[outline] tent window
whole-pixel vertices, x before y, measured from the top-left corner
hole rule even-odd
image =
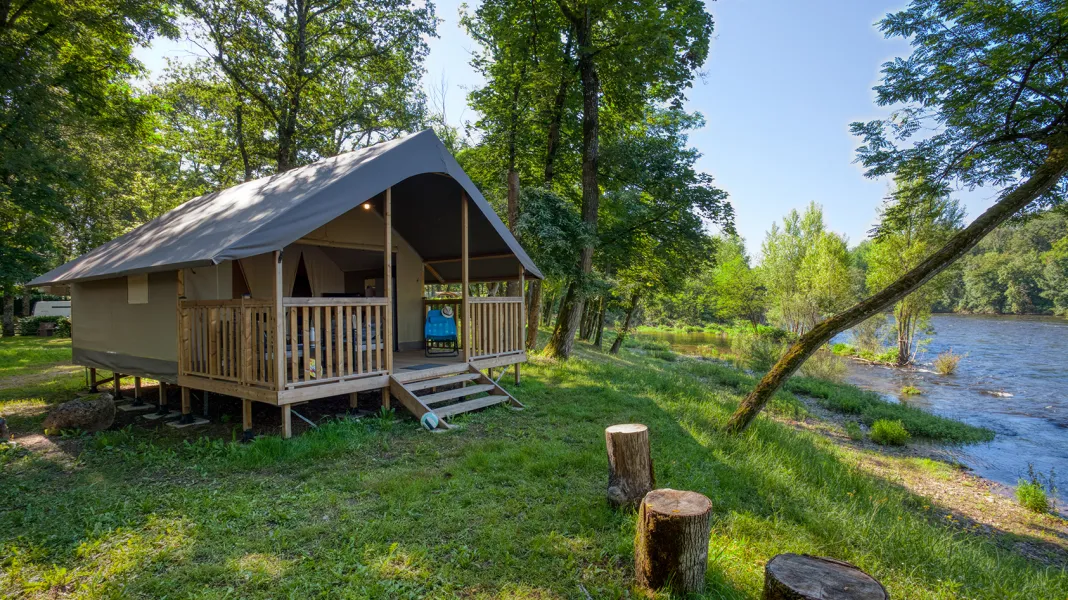
[[[305,263],[303,253],[299,260],[295,279],[291,296],[298,298],[308,298],[313,297],[310,281]]]
[[[148,274],[143,275],[135,275],[127,277],[128,287],[128,304],[148,304]]]

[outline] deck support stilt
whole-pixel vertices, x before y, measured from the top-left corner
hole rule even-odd
[[[113,372],[113,396],[116,401],[122,398],[121,381],[122,375],[117,372]]]
[[[381,400],[383,408],[390,409],[391,403],[391,393],[389,387],[384,387],[381,391],[382,396]]]
[[[349,394],[348,401],[349,399],[349,405],[350,409],[356,409],[358,405],[358,394],[355,392]]]
[[[248,399],[242,399],[242,421],[243,431],[242,442],[247,442],[253,440],[252,427],[252,400]]]
[[[187,387],[181,387],[181,407],[182,415],[179,421],[180,424],[192,424],[194,420],[192,413],[190,395],[190,389]]]
[[[165,415],[169,413],[169,410],[167,406],[167,384],[161,380],[159,383],[159,388],[158,409],[156,414]]]
[[[96,368],[89,368],[90,378],[90,392],[94,393],[98,392],[98,388],[96,378]]]
[[[134,377],[134,400],[131,406],[144,406],[145,404],[142,396],[141,387],[141,377]]]
[[[287,404],[281,406],[282,426],[282,436],[284,439],[288,439],[292,437],[292,423],[291,406]]]

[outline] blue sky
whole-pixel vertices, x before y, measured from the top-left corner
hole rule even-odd
[[[728,191],[736,212],[736,227],[755,256],[769,226],[792,208],[801,208],[813,200],[823,205],[828,227],[848,237],[851,245],[863,239],[873,224],[876,209],[887,190],[887,182],[868,180],[853,162],[857,140],[849,134],[848,123],[882,116],[887,112],[875,106],[872,87],[878,81],[880,64],[909,50],[901,40],[885,40],[873,24],[888,12],[901,8],[904,2],[811,0],[807,2],[736,0],[721,0],[707,3],[716,23],[709,59],[689,95],[688,109],[704,114],[708,125],[691,135],[690,142],[704,154],[698,166],[714,176],[719,186]],[[453,125],[478,118],[466,105],[466,93],[482,82],[468,64],[475,45],[458,24],[459,0],[438,0],[439,37],[431,40],[424,81],[433,100],[445,85],[444,109]],[[189,57],[194,49],[188,42],[160,40],[150,49],[139,51],[138,56],[155,75],[163,69],[166,58]],[[972,218],[993,203],[995,192],[989,188],[957,194]]]

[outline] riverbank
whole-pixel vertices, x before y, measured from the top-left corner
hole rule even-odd
[[[292,441],[268,435],[247,446],[230,442],[229,430],[240,426],[216,418],[210,435],[144,424],[86,437],[46,439],[52,452],[22,451],[0,455],[5,482],[0,490],[0,594],[19,597],[86,596],[224,596],[238,589],[243,597],[322,596],[349,590],[370,597],[566,598],[632,596],[634,514],[610,511],[604,498],[606,479],[603,428],[613,423],[640,422],[649,425],[658,486],[704,492],[714,503],[706,598],[758,598],[765,562],[779,552],[802,552],[832,556],[855,563],[882,580],[894,598],[1055,598],[1068,596],[1068,573],[1041,555],[1021,552],[1020,543],[1052,548],[1042,529],[1053,531],[1053,522],[1036,522],[1032,532],[962,527],[964,512],[958,505],[914,491],[895,476],[866,468],[859,452],[815,430],[813,410],[782,395],[744,437],[723,436],[720,429],[745,392],[736,379],[726,382],[693,372],[703,361],[666,359],[629,349],[613,358],[580,343],[574,360],[562,363],[536,358],[525,368],[522,386],[507,386],[528,408],[520,413],[498,407],[458,418],[459,430],[430,435],[409,419],[386,416],[351,422],[324,418],[316,431],[301,425]],[[80,384],[80,372],[0,391],[0,412],[11,414],[17,440],[35,433],[48,405],[68,398]],[[239,407],[213,397],[213,409],[239,415]]]

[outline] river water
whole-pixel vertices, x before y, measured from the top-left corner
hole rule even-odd
[[[1060,482],[1059,500],[1068,500],[1068,320],[1053,317],[936,315],[931,318],[934,334],[913,369],[901,369],[865,365],[850,360],[847,382],[878,392],[891,401],[909,403],[941,415],[993,430],[996,434],[994,441],[949,449],[952,455],[979,475],[1007,485],[1013,485],[1027,474],[1029,464],[1044,475],[1056,468]],[[723,345],[723,337],[702,333],[689,334],[652,334],[673,345],[679,352],[690,353],[699,345]],[[933,372],[929,363],[938,353],[950,349],[964,356],[955,375],[943,376]],[[902,397],[899,391],[905,386],[915,386],[923,392],[921,396]]]

